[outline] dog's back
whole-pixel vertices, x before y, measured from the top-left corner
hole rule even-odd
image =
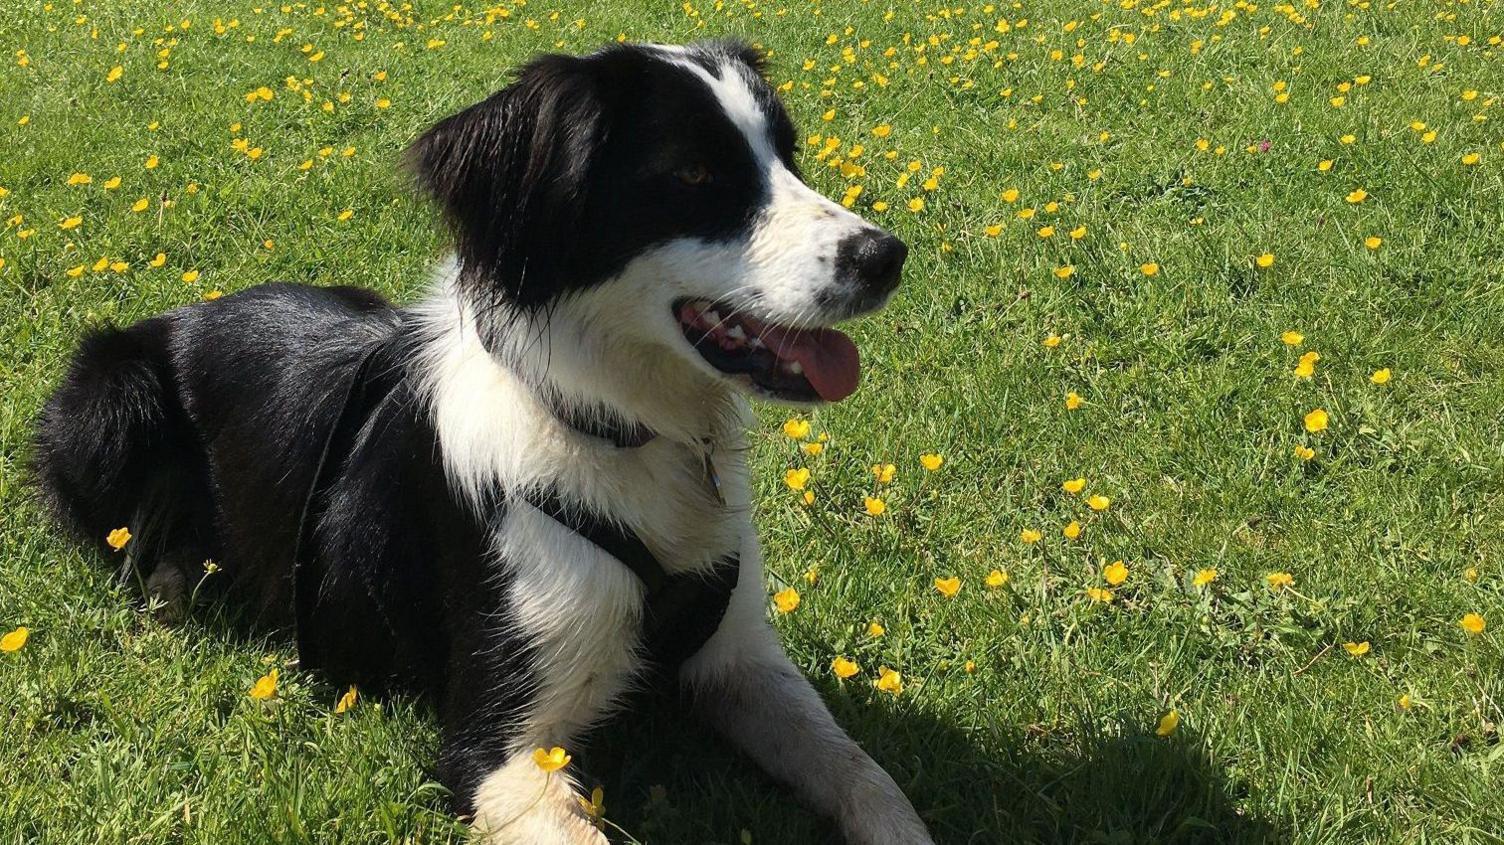
[[[262,618],[279,622],[290,609],[287,592],[298,517],[319,451],[339,410],[335,373],[354,368],[364,349],[391,330],[395,313],[378,295],[357,289],[268,284],[215,302],[185,307],[123,328],[103,327],[87,333],[38,423],[34,461],[39,485],[58,518],[81,539],[121,558],[121,574],[173,605],[202,575],[205,560],[216,560]],[[135,534],[121,551],[114,551],[106,540],[112,530],[128,525]]]

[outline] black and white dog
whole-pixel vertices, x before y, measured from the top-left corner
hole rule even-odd
[[[769,624],[745,458],[748,396],[803,404],[841,400],[858,386],[856,346],[829,325],[880,308],[899,282],[905,245],[804,185],[795,162],[796,131],[748,46],[721,42],[686,46],[613,46],[586,57],[542,56],[524,67],[513,85],[434,126],[410,148],[410,166],[452,224],[456,247],[425,301],[399,309],[363,289],[268,285],[87,336],[39,421],[35,469],[50,502],[67,526],[108,553],[107,533],[129,526],[122,571],[173,607],[208,558],[219,562],[227,588],[266,619],[295,625],[302,663],[342,683],[419,689],[436,697],[445,727],[438,775],[487,841],[528,844],[605,842],[583,813],[567,774],[544,775],[532,751],[576,742],[633,688],[657,677],[678,685],[692,709],[859,844],[905,845],[932,841],[897,784],[845,734],[780,647]]]

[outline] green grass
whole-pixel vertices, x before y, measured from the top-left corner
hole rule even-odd
[[[867,364],[863,390],[810,420],[831,438],[823,455],[804,456],[765,411],[754,458],[772,591],[795,584],[803,602],[776,622],[795,661],[816,680],[841,722],[898,778],[942,842],[1501,842],[1504,829],[1504,639],[1504,59],[1502,10],[1487,0],[1217,6],[1064,0],[992,6],[851,2],[505,5],[510,17],[448,2],[386,5],[25,1],[0,12],[0,157],[0,229],[0,632],[30,627],[26,647],[0,657],[0,843],[462,842],[430,773],[437,730],[423,703],[385,699],[333,716],[336,688],[289,669],[273,707],[245,695],[267,667],[293,657],[289,638],[232,636],[213,606],[178,628],[155,624],[97,563],[50,530],[24,479],[30,424],[80,331],[273,280],[367,285],[404,300],[418,295],[443,238],[396,168],[400,150],[424,125],[504,84],[508,69],[538,50],[583,51],[615,38],[672,41],[736,33],[771,49],[773,74],[810,143],[802,155],[811,183],[833,196],[862,184],[855,206],[911,243],[906,284],[890,309],[854,327]],[[617,722],[576,755],[586,783],[604,785],[608,817],[644,843],[824,842],[833,833],[665,702]],[[880,519],[862,512],[878,461],[897,465]],[[1117,558],[1130,570],[1108,605],[1085,595]],[[811,468],[812,507],[782,484],[785,469]],[[872,688],[881,664],[905,674],[901,696]],[[839,682],[829,668],[838,653],[860,662],[862,674]],[[826,166],[859,143],[865,175]],[[1327,431],[1307,434],[1301,418],[1318,406],[1331,413]],[[1291,375],[1307,350],[1322,355],[1310,380]],[[1153,730],[1172,707],[1184,721],[1168,739]],[[1491,625],[1475,637],[1458,622],[1475,611]],[[948,600],[931,585],[954,574],[963,587]],[[1270,589],[1270,572],[1290,572],[1293,589]],[[917,463],[930,450],[946,458],[932,474]],[[1089,480],[1080,498],[1059,487],[1078,475]],[[1084,506],[1087,493],[1111,497],[1105,513]],[[1011,576],[1001,590],[983,584],[994,567]],[[1071,543],[1060,532],[1074,518],[1086,529]],[[1204,588],[1190,582],[1203,567],[1220,573]],[[246,102],[264,84],[275,99]]]

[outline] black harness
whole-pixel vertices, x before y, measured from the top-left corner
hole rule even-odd
[[[733,554],[722,557],[707,571],[669,574],[637,535],[619,523],[565,502],[555,490],[521,494],[521,500],[590,542],[628,568],[643,585],[645,594],[642,641],[650,661],[670,672],[699,651],[720,626],[739,576],[739,558]],[[302,503],[293,558],[293,584],[297,642],[303,661],[314,665],[319,647],[312,637],[318,588],[311,563],[314,502],[326,494],[340,465],[353,454],[367,419],[406,377],[406,369],[393,353],[400,335],[396,330],[364,354],[348,386],[337,417],[323,445],[308,492]],[[581,434],[607,441],[615,448],[637,448],[654,439],[654,433],[640,426],[614,429],[593,421],[588,423],[559,414],[559,419]],[[715,484],[707,459],[707,482]]]

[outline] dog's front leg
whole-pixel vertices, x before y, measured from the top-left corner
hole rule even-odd
[[[786,657],[770,626],[743,593],[748,581],[745,573],[724,624],[703,650],[686,664],[680,676],[696,712],[777,779],[789,785],[810,807],[836,820],[850,845],[932,845],[932,840],[913,807],[893,779],[839,727],[811,685]],[[754,586],[756,600],[763,592]]]

